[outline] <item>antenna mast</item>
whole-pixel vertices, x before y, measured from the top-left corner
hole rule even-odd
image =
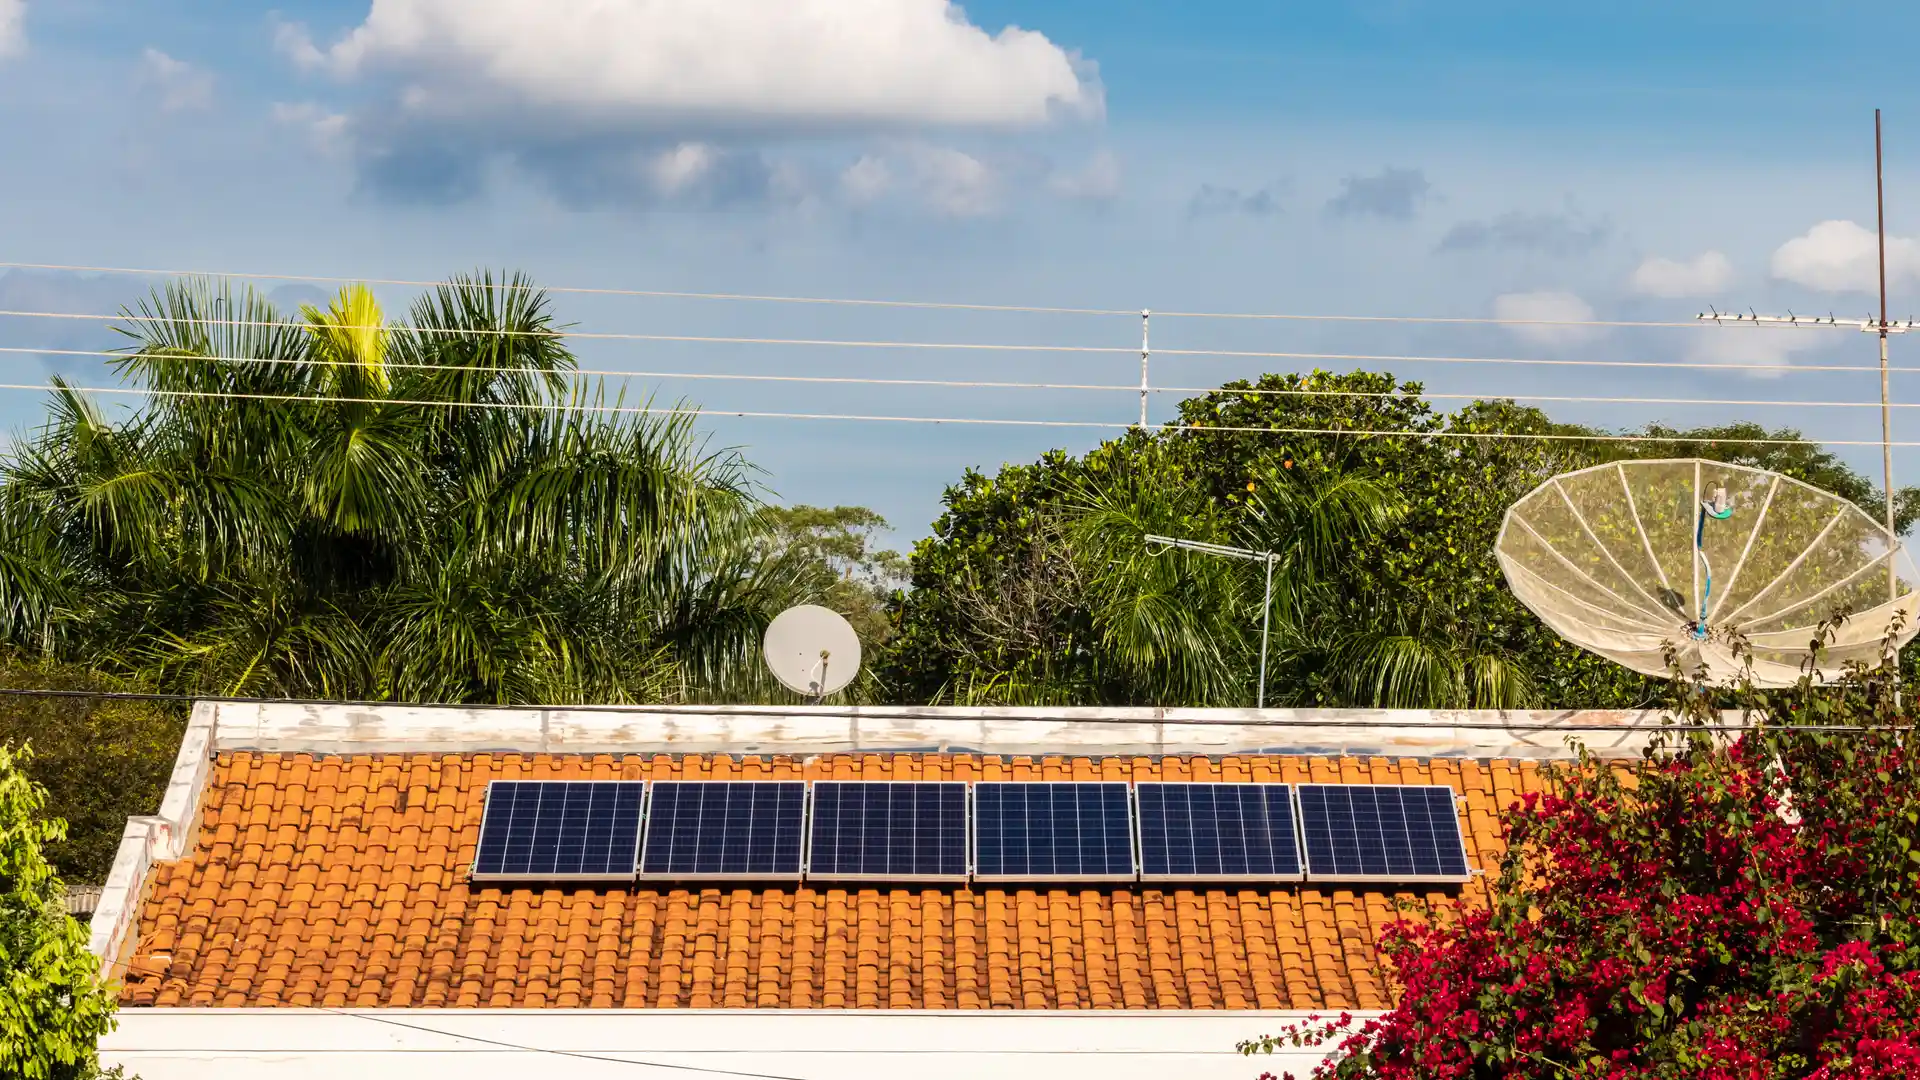
[[[1889,321],[1887,304],[1883,155],[1881,110],[1876,109],[1874,116],[1879,319],[1837,319],[1832,316],[1818,317],[1742,314],[1711,312],[1702,314],[1697,318],[1719,324],[1729,324],[1817,328],[1850,328],[1878,335],[1879,342],[1884,500],[1884,522],[1891,545],[1900,542],[1895,527],[1895,499],[1892,472],[1888,335],[1920,329],[1920,320]],[[1898,575],[1894,561],[1889,557],[1887,571],[1889,600],[1898,600]]]
[[[1888,341],[1889,327],[1887,315],[1886,250],[1881,109],[1875,108],[1876,211],[1878,242],[1878,276],[1880,315],[1878,326],[1883,447],[1883,479],[1885,495],[1885,522],[1891,543],[1896,542],[1891,456]],[[1888,558],[1888,585],[1890,601],[1898,599],[1896,571],[1893,558]]]

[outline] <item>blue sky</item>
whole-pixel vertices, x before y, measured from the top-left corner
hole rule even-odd
[[[1872,226],[1871,109],[1886,108],[1895,314],[1920,310],[1920,94],[1902,52],[1869,47],[1920,32],[1920,9],[1896,4],[1420,2],[1197,4],[1008,0],[947,9],[937,0],[605,0],[596,24],[540,0],[370,0],[252,5],[213,0],[0,0],[0,255],[9,261],[418,279],[481,266],[522,268],[549,285],[896,298],[1130,309],[1685,319],[1706,305],[1866,313],[1864,232]],[[1376,363],[1445,393],[1865,401],[1878,392],[1872,374],[1791,371],[1807,364],[1872,363],[1866,336],[1695,330],[1585,332],[1498,327],[1160,320],[1153,331],[1160,348],[1775,364],[1772,372]],[[1092,430],[711,419],[714,441],[746,448],[784,499],[875,506],[910,540],[937,514],[940,489],[970,464],[989,468],[1098,438]],[[808,307],[559,295],[559,315],[588,332],[1134,346],[1138,319]],[[898,352],[599,341],[580,345],[586,366],[616,370],[1125,384],[1139,375],[1127,354]],[[1138,406],[1128,393],[772,384],[643,379],[632,392],[733,410],[1126,421]],[[1612,425],[1759,418],[1837,440],[1878,437],[1871,409],[1549,404],[1556,416]],[[0,278],[0,307],[108,313],[140,292],[140,279],[12,272]],[[96,348],[97,325],[0,317],[0,346]],[[1155,362],[1156,384],[1201,387],[1288,363],[1169,357]],[[0,422],[18,431],[38,416],[38,394],[4,392]],[[4,353],[12,382],[43,382],[48,361]],[[1896,472],[1920,478],[1920,454],[1901,451]],[[1897,375],[1895,400],[1920,401]],[[59,368],[104,381],[82,361]],[[1873,468],[1875,450],[1844,451]]]

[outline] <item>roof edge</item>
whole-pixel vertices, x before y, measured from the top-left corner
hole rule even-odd
[[[216,716],[212,749],[335,754],[508,752],[562,754],[636,753],[786,755],[868,752],[1159,756],[1282,753],[1302,755],[1562,759],[1574,756],[1571,739],[1606,757],[1638,756],[1650,734],[1670,720],[1662,710],[1563,710],[1559,711],[1294,709],[1029,708],[817,706],[611,706],[517,708],[344,704],[223,702],[201,704]],[[1741,716],[1730,712],[1722,716],[1730,727],[1740,725]]]

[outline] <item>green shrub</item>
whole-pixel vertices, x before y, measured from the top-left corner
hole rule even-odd
[[[190,713],[189,705],[124,700],[0,695],[0,744],[30,744],[35,752],[24,771],[47,791],[46,815],[67,821],[67,838],[48,844],[47,855],[62,879],[73,885],[105,882],[128,817],[157,811]],[[0,653],[0,688],[99,691],[132,689],[76,667],[49,664]]]

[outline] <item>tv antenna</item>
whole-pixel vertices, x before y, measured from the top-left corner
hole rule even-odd
[[[1698,319],[1721,325],[1748,325],[1795,328],[1842,328],[1877,334],[1879,341],[1879,359],[1884,491],[1885,495],[1884,524],[1888,534],[1895,534],[1895,497],[1891,471],[1891,449],[1888,339],[1890,335],[1920,329],[1920,320],[1890,321],[1888,317],[1883,155],[1881,110],[1875,108],[1874,118],[1879,317],[1860,319],[1797,316],[1791,313],[1785,316],[1718,312],[1714,310],[1698,315]],[[1899,597],[1899,581],[1889,565],[1887,580],[1887,598],[1890,603]]]
[[[847,687],[857,675],[861,661],[861,645],[857,634],[845,618],[830,609],[815,605],[800,605],[781,612],[768,626],[763,639],[763,656],[770,671],[783,686],[816,702]]]

